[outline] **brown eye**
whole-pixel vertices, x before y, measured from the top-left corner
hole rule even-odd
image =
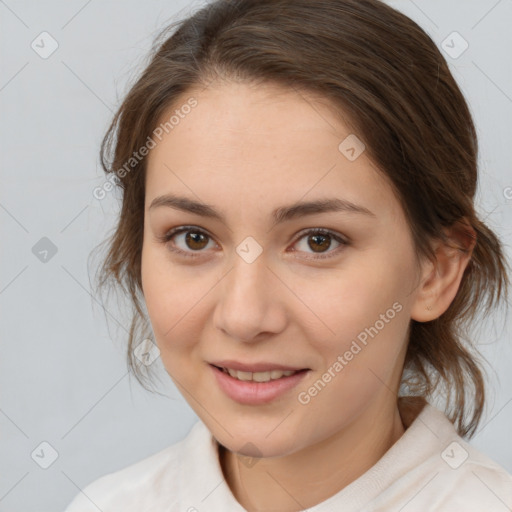
[[[299,249],[294,249],[294,253],[298,250],[301,252],[312,253],[310,252],[321,254],[320,256],[313,256],[309,259],[322,259],[331,257],[337,254],[340,246],[345,246],[349,244],[349,242],[341,237],[329,231],[321,229],[306,230],[296,243],[299,247]],[[333,250],[329,251],[333,243],[339,244]]]
[[[188,248],[195,250],[200,250],[204,248],[207,244],[207,237],[204,233],[192,231],[186,231],[185,242]]]
[[[203,255],[208,247],[209,242],[214,243],[212,237],[200,229],[189,226],[181,226],[172,230],[164,235],[157,238],[168,246],[169,250],[185,257],[195,258]],[[335,256],[343,246],[348,246],[349,242],[336,234],[327,230],[316,228],[304,232],[294,245],[303,246],[298,249],[293,249],[294,252],[316,253],[320,255],[310,257],[306,256],[306,259],[323,259]],[[332,246],[333,242],[338,245],[333,250],[329,250]]]
[[[207,248],[209,241],[211,241],[211,237],[201,230],[190,226],[183,226],[172,230],[158,239],[167,244],[170,250],[179,254],[192,258],[200,256],[204,251],[203,249]]]
[[[331,243],[329,235],[319,234],[315,234],[308,237],[308,245],[313,251],[318,252],[322,252],[330,247]]]

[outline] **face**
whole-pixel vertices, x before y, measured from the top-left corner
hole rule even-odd
[[[271,85],[224,84],[187,92],[166,118],[193,96],[197,103],[151,151],[147,163],[142,278],[146,306],[163,364],[184,397],[219,442],[234,452],[269,457],[291,454],[329,438],[354,423],[364,412],[396,398],[413,304],[417,269],[412,239],[401,206],[386,181],[352,139],[339,146],[351,133],[325,102]],[[301,204],[332,201],[342,206],[336,210],[317,206],[289,209]],[[230,367],[233,377],[217,367]],[[210,206],[189,208],[194,202]]]

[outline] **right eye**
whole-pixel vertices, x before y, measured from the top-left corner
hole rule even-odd
[[[185,257],[194,258],[201,256],[202,251],[207,245],[207,241],[212,239],[207,233],[200,229],[193,226],[182,226],[180,227],[174,228],[161,237],[158,237],[160,241],[166,244],[169,250]],[[182,244],[182,248],[176,246],[180,243]]]

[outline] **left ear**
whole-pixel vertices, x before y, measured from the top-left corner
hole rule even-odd
[[[415,301],[411,310],[411,318],[419,322],[425,322],[433,320],[442,315],[449,307],[456,295],[465,270],[472,256],[476,241],[476,232],[464,217],[451,227],[443,230],[447,238],[446,242],[438,239],[434,242],[435,262],[428,260],[422,266],[422,280]]]

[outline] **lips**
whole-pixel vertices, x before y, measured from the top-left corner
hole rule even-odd
[[[305,369],[294,372],[289,376],[263,382],[258,382],[254,380],[245,381],[232,377],[225,371],[212,364],[208,365],[211,369],[215,380],[221,391],[229,398],[235,402],[245,405],[263,405],[272,402],[278,398],[285,396],[301,382],[310,372]]]
[[[216,382],[219,387],[227,397],[236,402],[246,405],[263,405],[271,402],[280,397],[284,396],[299,384],[309,373],[309,369],[273,370],[261,372],[245,372],[233,369],[227,370],[215,364],[209,364]],[[255,368],[283,368],[283,366],[268,363],[245,365],[236,362],[235,366],[254,369]],[[273,375],[282,374],[279,378],[271,379],[272,372],[277,372]],[[283,371],[292,373],[286,377]],[[234,378],[230,373],[237,372]],[[228,363],[223,360],[222,364]],[[233,361],[229,363],[233,365]],[[239,376],[243,377],[241,380]]]
[[[210,362],[210,364],[221,369],[228,369],[244,372],[256,373],[259,372],[270,372],[274,370],[285,371],[291,371],[295,372],[303,370],[309,370],[309,368],[297,366],[291,366],[268,362],[250,363],[244,363],[233,360],[220,360]]]

